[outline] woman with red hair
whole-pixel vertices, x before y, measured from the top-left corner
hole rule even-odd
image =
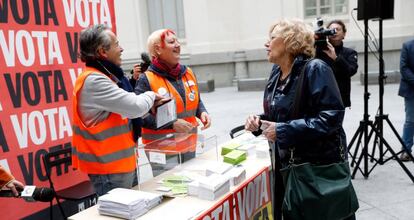
[[[142,143],[147,144],[153,141],[163,139],[168,136],[169,137],[174,133],[175,143],[170,146],[163,146],[165,150],[169,150],[181,153],[181,162],[195,156],[195,149],[197,138],[197,131],[198,123],[196,118],[200,119],[203,129],[210,127],[211,121],[210,117],[200,97],[197,81],[195,75],[190,68],[179,63],[180,57],[181,46],[174,31],[167,29],[162,29],[154,32],[148,37],[148,49],[152,62],[147,71],[139,77],[135,90],[136,94],[140,94],[149,91],[158,92],[160,95],[174,99],[176,103],[177,115],[177,120],[172,124],[162,129],[157,129],[154,116],[150,115],[143,119],[142,138]]]

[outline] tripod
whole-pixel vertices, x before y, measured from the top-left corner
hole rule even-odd
[[[400,160],[398,157],[399,154],[406,151],[412,161],[414,161],[412,154],[408,151],[405,150],[405,144],[390,120],[389,119],[387,114],[383,115],[383,105],[384,85],[384,81],[386,77],[384,73],[384,66],[382,42],[383,39],[382,34],[382,19],[379,19],[379,50],[378,48],[379,54],[379,78],[378,76],[379,84],[379,111],[375,118],[374,127],[376,127],[380,134],[383,134],[383,121],[385,121],[391,129],[393,133],[403,147],[402,150],[395,154],[390,151],[393,156],[385,160],[384,159],[384,155],[388,152],[383,150],[383,143],[381,139],[376,135],[374,139],[374,143],[372,151],[372,155],[375,155],[376,144],[378,143],[379,154],[379,158],[376,162],[381,165],[392,159]],[[371,162],[373,162],[375,158],[371,157]],[[411,177],[412,177],[406,169],[407,174]],[[403,169],[406,167],[404,165]]]
[[[383,53],[382,46],[382,18],[379,19],[380,34],[379,39],[380,43],[379,48],[379,63],[380,67],[379,82],[380,91],[379,100],[380,104],[379,109],[379,114],[376,116],[374,124],[369,118],[368,109],[368,101],[370,94],[368,91],[368,18],[364,18],[365,33],[364,34],[364,117],[351,140],[350,144],[347,146],[352,159],[351,166],[355,166],[351,176],[354,178],[358,169],[366,179],[369,175],[378,164],[383,164],[393,158],[398,162],[401,167],[407,174],[414,183],[414,177],[403,163],[398,157],[398,156],[403,150],[397,154],[383,137],[383,119],[387,122],[393,132],[402,144],[404,147],[403,141],[389,119],[388,116],[383,114],[383,104],[384,82],[385,77],[384,74],[384,63],[382,57]],[[375,140],[371,156],[368,153],[368,146],[373,133],[375,133]],[[375,149],[377,141],[378,142],[380,158],[377,161],[374,157]],[[362,137],[364,137],[363,147],[357,162],[355,162],[358,151],[361,144]],[[376,163],[368,170],[368,157],[371,157],[371,162],[376,161]],[[383,157],[388,150],[393,156],[384,161]],[[352,146],[357,138],[356,146],[353,156],[350,152]],[[361,161],[364,160],[363,169],[360,168]],[[414,159],[410,152],[408,153],[413,161]],[[383,149],[384,145],[387,149],[384,153]],[[368,135],[368,128],[371,129]]]

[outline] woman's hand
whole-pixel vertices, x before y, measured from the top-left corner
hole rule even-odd
[[[209,128],[211,125],[211,119],[207,112],[202,112],[200,116],[200,119],[204,126],[200,129],[203,130]]]
[[[176,119],[178,120],[173,123],[173,129],[178,133],[190,133],[190,131],[195,127],[192,124],[182,119]]]
[[[263,130],[262,134],[266,137],[266,139],[272,142],[275,142],[277,138],[276,129],[276,123],[274,122],[263,120],[261,120],[261,129]]]
[[[252,132],[257,131],[259,129],[260,125],[260,117],[256,115],[249,115],[247,119],[245,125],[245,130]]]

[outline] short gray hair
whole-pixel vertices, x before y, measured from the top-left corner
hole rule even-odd
[[[80,58],[82,62],[85,62],[95,60],[98,58],[98,51],[101,47],[108,51],[111,45],[111,39],[106,30],[110,30],[110,28],[103,24],[97,24],[99,25],[94,25],[87,28],[81,31],[80,36],[79,42],[80,48]]]

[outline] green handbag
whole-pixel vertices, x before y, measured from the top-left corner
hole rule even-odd
[[[359,207],[358,200],[355,191],[351,182],[350,172],[348,163],[347,161],[325,165],[314,165],[309,163],[299,164],[292,164],[285,168],[281,169],[282,176],[284,181],[285,189],[285,193],[282,208],[283,214],[290,219],[295,220],[338,220],[346,218],[352,215]]]

